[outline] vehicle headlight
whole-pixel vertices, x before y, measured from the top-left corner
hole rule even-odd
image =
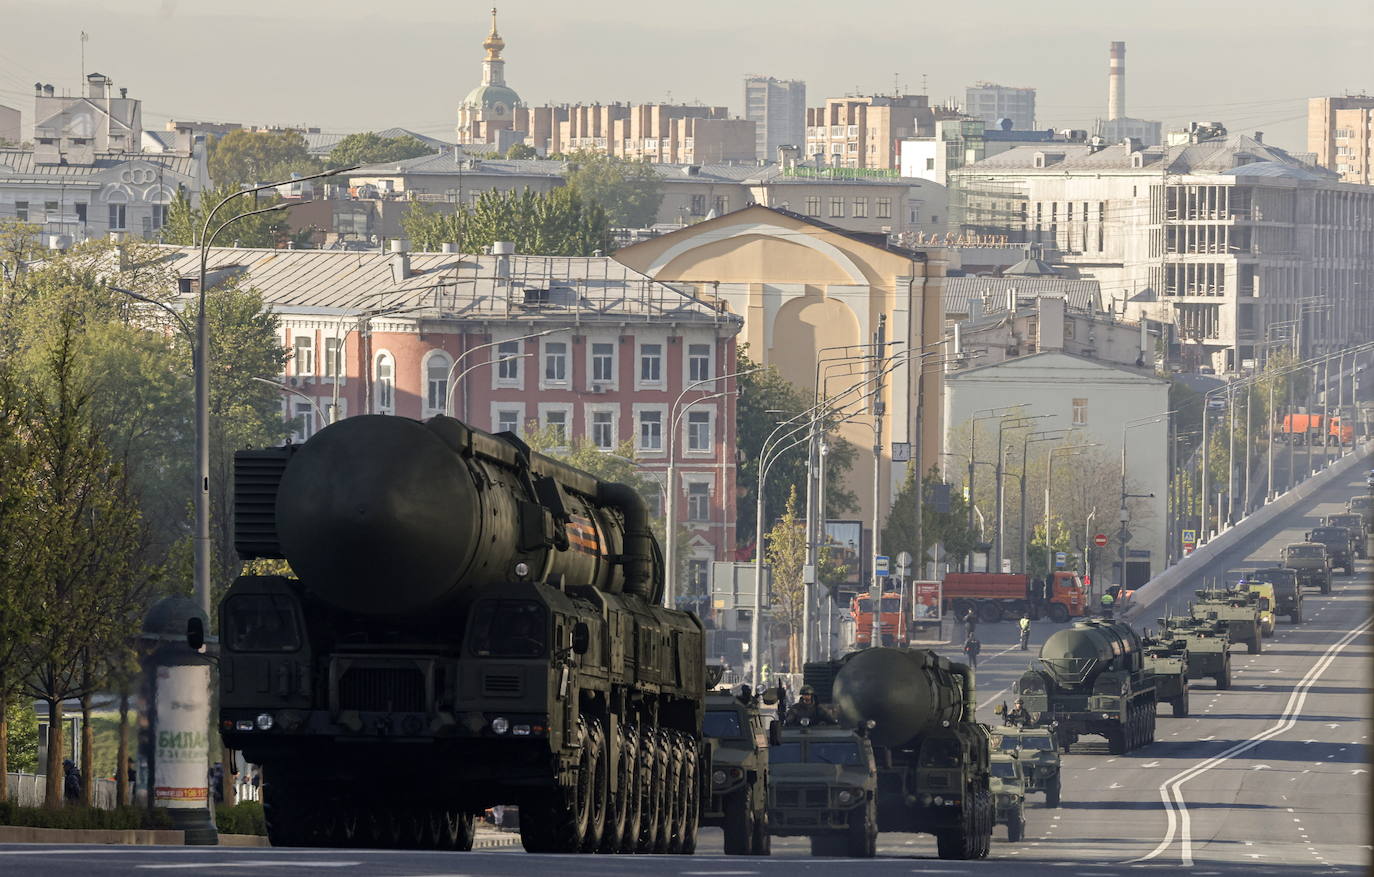
[[[269,713],[261,713],[256,718],[255,722],[256,726],[259,730],[266,731],[272,729],[275,723],[273,716]]]
[[[254,730],[255,726],[253,720],[245,719],[240,719],[235,724],[235,730],[245,732]]]
[[[724,785],[727,780],[727,775],[725,771],[719,769],[712,772],[712,782],[716,785]]]
[[[934,797],[933,802],[936,806],[942,806],[944,803],[944,798],[938,795]]]
[[[494,734],[503,735],[509,731],[510,725],[509,720],[504,717],[497,717],[492,720],[490,727]]]
[[[847,805],[853,802],[855,799],[854,793],[849,790],[842,790],[837,794],[838,802],[843,805]]]

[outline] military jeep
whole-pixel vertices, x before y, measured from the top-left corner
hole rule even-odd
[[[1332,564],[1324,544],[1312,542],[1301,542],[1286,545],[1281,551],[1281,565],[1294,571],[1301,586],[1319,588],[1322,594],[1330,594],[1332,585]]]
[[[724,834],[724,852],[728,855],[769,855],[771,848],[767,819],[767,806],[770,741],[778,739],[777,722],[763,712],[758,698],[739,696],[728,691],[710,691],[706,697],[703,731],[711,746],[711,793],[708,800],[704,795],[700,825],[722,827]]]
[[[870,740],[854,731],[833,725],[812,725],[803,718],[803,724],[783,728],[781,743],[770,751],[768,830],[775,836],[809,836],[812,855],[870,858],[876,855],[877,833],[877,769]]]
[[[989,788],[993,797],[995,812],[995,825],[1006,825],[1008,842],[1020,841],[1025,834],[1025,819],[1024,808],[1026,789],[1026,779],[1019,759],[1014,753],[999,751],[991,754]]]
[[[1056,808],[1060,806],[1061,786],[1061,753],[1054,729],[1049,727],[1031,727],[1008,725],[991,728],[993,750],[1014,754],[1019,758],[1025,783],[1025,792],[1044,792],[1046,806]]]

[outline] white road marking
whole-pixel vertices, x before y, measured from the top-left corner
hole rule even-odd
[[[159,864],[137,864],[136,868],[142,870],[203,870],[227,868],[295,867],[302,868],[331,868],[356,867],[361,865],[362,861],[329,861],[321,862],[266,860],[254,860],[238,862],[221,861],[212,863],[202,862],[194,862]]]
[[[1153,767],[1158,766],[1159,762],[1157,761],[1154,761],[1140,765],[1140,767],[1145,768],[1149,768]]]
[[[1257,771],[1262,770],[1271,769],[1269,765],[1261,764],[1256,766],[1252,768],[1253,771]]]
[[[1205,737],[1199,738],[1202,741],[1210,741],[1215,739],[1215,735],[1209,735]]]
[[[1107,789],[1118,789],[1122,787],[1120,783],[1113,782]]]
[[[1353,769],[1351,772],[1352,776],[1367,773],[1367,771],[1363,769]]]
[[[1369,630],[1374,621],[1367,620],[1345,634],[1329,647],[1293,689],[1278,723],[1266,730],[1166,780],[1159,788],[1168,823],[1165,836],[1159,845],[1150,853],[1124,863],[1142,862],[1155,858],[1171,846],[1176,833],[1180,838],[1181,862],[1186,867],[1192,867],[1191,818],[1182,794],[1183,784],[1235,756],[1256,747],[1265,741],[1289,730],[1295,725],[1310,689],[1349,644]]]

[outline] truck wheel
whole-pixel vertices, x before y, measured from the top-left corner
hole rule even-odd
[[[1125,730],[1122,725],[1117,725],[1108,729],[1106,735],[1109,753],[1115,755],[1123,754],[1126,750],[1126,739]]]
[[[692,855],[696,850],[701,805],[700,792],[700,755],[696,740],[684,733],[682,737],[684,748],[684,772],[683,787],[685,795],[685,819],[681,850],[683,854]]]
[[[1247,651],[1251,654],[1257,654],[1262,652],[1262,645],[1260,636],[1257,634],[1247,641]]]
[[[978,613],[981,620],[985,623],[996,623],[1001,621],[1003,617],[1002,607],[998,603],[991,601],[981,601],[978,605]]]
[[[581,847],[583,852],[596,852],[600,847],[605,829],[610,799],[610,785],[611,777],[606,737],[599,721],[594,718],[589,724],[587,742],[590,758],[590,795],[588,824]]]
[[[678,766],[677,750],[670,732],[661,729],[658,736],[660,765],[660,780],[658,790],[658,826],[655,839],[651,852],[660,854],[669,852],[673,841],[673,834],[675,829],[676,805],[678,799],[676,773]]]
[[[1007,825],[1007,840],[1010,842],[1019,842],[1024,835],[1025,829],[1025,818],[1023,812],[1018,812]]]
[[[617,757],[611,759],[611,751],[607,749],[608,791],[606,817],[600,845],[598,851],[604,853],[613,853],[619,851],[624,833],[627,813],[630,805],[632,784],[634,779],[633,762],[627,744],[626,725],[619,723]]]
[[[1048,613],[1051,620],[1056,623],[1063,623],[1069,621],[1069,612],[1067,607],[1060,603],[1051,603],[1048,609]]]
[[[643,761],[638,757],[640,741],[640,736],[637,727],[633,725],[627,725],[624,730],[623,749],[624,754],[629,763],[625,769],[627,774],[627,782],[622,803],[624,823],[621,830],[619,846],[616,851],[623,853],[634,853],[637,849],[643,802],[643,791],[644,781],[641,776],[644,769]]]
[[[1173,717],[1185,717],[1189,715],[1189,692],[1185,689],[1183,693],[1171,700],[1172,710]]]
[[[1290,622],[1295,625],[1302,624],[1302,614],[1300,609],[1290,614]]]
[[[435,810],[439,822],[438,831],[439,849],[454,851],[471,851],[475,837],[476,814],[446,809]]]
[[[991,853],[991,841],[995,820],[995,805],[990,791],[983,789],[976,792],[976,797],[979,802],[975,843],[974,858],[981,859],[985,858]]]
[[[754,830],[753,825],[752,789],[747,786],[728,797],[724,803],[724,819],[723,823],[724,841],[724,852],[728,855],[750,855]]]
[[[1057,775],[1047,782],[1045,793],[1045,801],[1046,807],[1053,808],[1060,808],[1061,786],[1061,777]]]
[[[642,800],[639,817],[639,831],[635,851],[642,853],[653,852],[661,817],[662,797],[662,788],[664,781],[664,759],[660,747],[657,733],[652,728],[643,728],[640,735],[639,756],[641,760],[640,775],[640,794]]]
[[[870,810],[866,807],[861,810],[856,810],[851,813],[847,834],[847,855],[854,858],[868,858],[873,856],[875,852],[872,842],[876,833],[871,827],[872,823]]]
[[[1320,588],[1320,592],[1324,595],[1328,595],[1331,593],[1332,585],[1332,578],[1330,573],[1328,573],[1321,583]]]
[[[1216,677],[1217,690],[1228,690],[1231,686],[1231,675],[1229,661],[1225,666],[1222,673]]]
[[[838,857],[847,855],[847,837],[831,833],[820,835],[814,835],[810,837],[810,845],[811,855],[815,857]]]
[[[269,842],[274,846],[289,847],[308,845],[311,841],[310,820],[311,810],[307,803],[309,796],[298,793],[306,790],[297,790],[291,782],[280,779],[272,780],[270,768],[264,772],[263,793],[263,810]]]
[[[582,751],[573,787],[539,791],[520,804],[520,819],[522,844],[527,852],[567,853],[580,851],[587,834],[591,815],[595,765],[588,732],[584,730]]]
[[[753,820],[753,840],[750,854],[760,856],[771,856],[771,837],[768,831],[768,825],[766,809],[754,811]],[[766,794],[763,799],[766,801]]]

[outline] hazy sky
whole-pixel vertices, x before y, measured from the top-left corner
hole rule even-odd
[[[907,92],[920,93],[924,74],[933,102],[958,96],[977,79],[1037,88],[1039,127],[1086,127],[1105,113],[1108,42],[1128,41],[1128,115],[1177,123],[1217,119],[1234,131],[1265,130],[1267,140],[1297,150],[1305,149],[1305,97],[1374,89],[1374,14],[1369,0],[1247,0],[978,0],[974,2],[711,0],[653,4],[620,0],[510,0],[499,3],[508,82],[528,102],[699,101],[742,111],[742,77],[749,72],[806,80],[809,105],[854,91],[890,93],[896,79]],[[489,4],[432,0],[226,0],[0,0],[0,103],[20,108],[30,126],[34,81],[76,91],[81,71],[79,32],[87,31],[86,70],[103,72],[144,102],[145,126],[158,128],[167,117],[314,126],[333,132],[401,126],[451,140],[457,101],[478,82]]]

